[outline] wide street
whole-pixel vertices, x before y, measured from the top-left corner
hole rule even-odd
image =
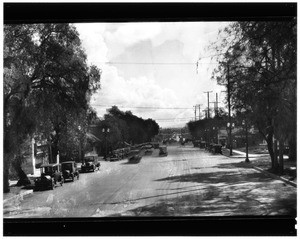
[[[130,164],[125,160],[114,162],[101,161],[101,170],[93,173],[82,173],[79,180],[74,182],[67,182],[62,186],[57,186],[54,190],[33,192],[4,214],[4,218],[79,217],[136,216],[222,216],[243,215],[296,215],[296,188],[277,180],[271,178],[253,169],[245,167],[241,162],[243,158],[229,158],[222,155],[214,155],[201,149],[190,146],[168,146],[169,155],[165,157],[159,157],[157,148],[152,155],[145,155],[139,164]]]

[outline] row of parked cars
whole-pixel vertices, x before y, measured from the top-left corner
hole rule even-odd
[[[66,180],[73,181],[76,179],[79,180],[79,175],[80,175],[78,166],[75,161],[66,161],[59,164],[58,163],[48,164],[43,164],[40,168],[41,172],[41,176],[35,179],[34,183],[34,190],[38,190],[51,189],[53,190],[56,185],[62,185]],[[97,157],[93,156],[89,156],[84,158],[84,162],[82,164],[80,168],[80,172],[87,172],[91,171],[93,172],[100,169],[100,163]]]
[[[116,161],[121,160],[126,158],[130,159],[132,158],[136,158],[140,151],[143,150],[145,151],[145,154],[152,152],[151,150],[152,148],[157,149],[159,148],[159,143],[157,142],[149,142],[147,143],[143,143],[138,145],[122,148],[114,150],[108,154],[106,160],[109,161]]]
[[[86,156],[82,164],[79,171],[78,164],[74,161],[66,161],[59,164],[56,163],[52,164],[44,164],[40,166],[41,172],[41,176],[35,179],[34,190],[52,189],[53,190],[56,185],[62,185],[66,180],[73,181],[76,179],[79,180],[79,177],[80,172],[84,172],[94,171],[100,169],[100,163],[96,156]],[[167,150],[165,146],[159,147],[159,143],[155,143],[146,143],[130,147],[115,150],[109,155],[108,159],[111,161],[115,161],[126,158],[130,161],[135,161],[139,162],[141,158],[141,150],[149,151],[153,148],[159,148],[159,155],[162,156],[167,156]]]

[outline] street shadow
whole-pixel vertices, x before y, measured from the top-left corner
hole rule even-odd
[[[198,188],[196,189],[184,190],[173,192],[161,194],[150,196],[143,197],[127,200],[116,202],[103,203],[103,204],[116,205],[123,203],[131,203],[147,199],[155,198],[159,198],[161,197],[174,195],[190,193],[205,189],[207,188]],[[174,190],[176,190],[175,188]]]
[[[194,167],[190,169],[199,170],[206,168],[208,167]]]
[[[297,215],[297,211],[295,205],[296,205],[295,203],[297,199],[296,200],[296,196],[292,199],[294,199],[294,201],[287,199],[281,199],[277,200],[273,203],[273,207],[274,207],[276,211],[280,211],[285,214],[290,215],[293,217],[296,217]]]
[[[184,195],[173,199],[161,200],[155,203],[148,205],[137,207],[133,209],[125,211],[121,215],[129,216],[148,217],[180,216],[255,216],[265,216],[269,215],[268,205],[257,200],[251,195],[244,195],[244,202],[240,203],[238,198],[222,197],[218,191],[210,191],[203,195]],[[296,213],[295,202],[287,199],[285,200],[278,200],[274,209],[274,204],[272,207],[274,212],[281,216],[295,217]],[[121,216],[116,214],[108,216]]]
[[[140,160],[138,161],[129,161],[121,163],[123,165],[127,165],[138,164],[142,161]]]
[[[67,184],[72,183],[76,181],[81,180],[79,179],[75,178],[73,182],[71,179],[66,179],[64,180],[64,184]]]
[[[170,189],[169,187],[167,190],[175,191],[173,190],[181,190],[189,188],[193,188],[197,187],[198,189],[199,185],[195,185],[193,186],[182,187],[172,188]],[[166,191],[166,189],[157,189],[155,190],[162,191]]]
[[[83,171],[79,170],[79,173],[82,174],[90,173],[94,173],[95,171],[98,171],[96,170],[93,172],[94,171]]]
[[[118,202],[121,203],[128,203],[132,204],[137,203],[138,200],[144,200],[150,198],[174,195],[174,197],[169,197],[161,199],[156,202],[127,210],[121,213],[109,215],[109,216],[114,217],[126,216],[151,217],[176,216],[263,216],[276,215],[292,217],[296,217],[296,195],[283,199],[274,197],[274,192],[270,191],[268,197],[272,200],[272,204],[266,199],[266,195],[262,195],[255,190],[256,186],[245,186],[243,190],[239,191],[240,187],[239,185],[231,186],[225,193],[222,187],[217,187],[213,185],[210,185],[203,188],[184,190],[177,192],[134,199],[127,202]]]
[[[243,161],[239,161],[241,162],[229,163],[221,163],[211,168],[218,168],[225,169],[229,168],[227,169],[238,168],[250,168],[251,166],[251,164],[250,163],[246,163]]]
[[[30,189],[34,189],[34,184],[30,185],[27,185],[22,187],[21,189],[25,189],[26,190]]]
[[[169,181],[170,183],[189,182],[196,183],[200,183],[215,184],[224,183],[228,185],[233,185],[245,183],[258,182],[269,182],[273,179],[262,174],[262,173],[254,171],[251,171],[246,174],[242,174],[238,172],[234,171],[219,171],[217,172],[202,172],[190,174],[186,174],[174,176],[167,177],[155,180],[156,181]],[[229,170],[230,166],[228,165],[221,165],[217,167],[220,168],[228,168]]]

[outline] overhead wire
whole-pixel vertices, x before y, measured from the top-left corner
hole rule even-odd
[[[118,106],[118,108],[125,108],[142,109],[173,109],[171,110],[176,109],[190,109],[193,107],[160,107],[144,106]],[[111,107],[117,104],[107,105],[95,104],[91,104],[92,106],[96,106],[104,108],[105,107]]]

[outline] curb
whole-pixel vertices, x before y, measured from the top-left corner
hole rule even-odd
[[[258,167],[249,165],[250,167],[263,173],[275,179],[277,179],[283,181],[288,184],[292,186],[297,187],[297,183],[290,181],[284,178],[279,176],[266,171]]]
[[[266,171],[256,166],[254,166],[247,164],[244,162],[243,162],[246,167],[255,169],[256,170],[262,172],[262,173],[271,177],[275,179],[281,180],[282,181],[288,184],[297,188],[297,183],[290,181],[284,178],[279,176]],[[234,156],[230,156],[222,155],[229,158],[246,158],[244,157],[239,157],[241,156],[236,157]]]
[[[13,196],[4,200],[3,199],[3,204],[5,204],[10,203],[14,201],[23,200],[24,195],[25,196],[33,193],[33,189],[29,190],[26,190],[26,191]]]

